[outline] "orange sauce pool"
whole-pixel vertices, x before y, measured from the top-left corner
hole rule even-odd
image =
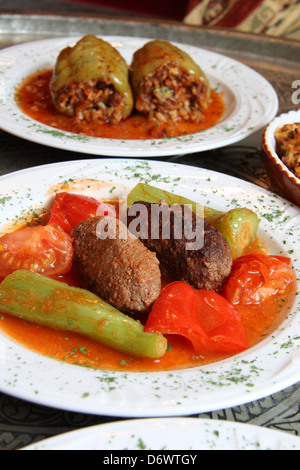
[[[149,120],[142,114],[135,112],[128,118],[117,125],[95,122],[89,123],[65,116],[57,112],[52,104],[49,86],[52,70],[46,70],[32,75],[23,81],[16,93],[16,99],[22,111],[27,115],[39,122],[57,129],[87,136],[115,139],[135,139],[139,140],[154,139],[165,137],[173,137],[192,134],[211,127],[215,125],[221,118],[225,110],[225,106],[222,94],[216,92],[212,89],[211,102],[207,109],[203,112],[204,116],[203,121],[197,124],[191,122],[179,121],[175,123],[163,124],[157,124]]]
[[[25,347],[40,354],[57,360],[90,368],[106,370],[138,372],[166,371],[201,366],[224,359],[229,356],[213,353],[202,356],[195,356],[193,349],[185,338],[173,335],[167,336],[168,342],[168,348],[164,356],[159,359],[154,359],[135,357],[117,351],[79,334],[53,330],[43,326],[36,325],[9,315],[0,313],[0,327],[2,331]],[[292,304],[296,291],[296,285],[284,296],[280,296],[280,304],[277,298],[273,298],[261,304],[242,308],[237,307],[242,319],[250,346],[252,346],[271,334],[282,322]],[[81,282],[72,271],[68,274],[57,279],[79,287]],[[258,241],[249,252],[264,252]]]

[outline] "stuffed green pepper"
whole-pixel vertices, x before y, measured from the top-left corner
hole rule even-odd
[[[180,119],[188,121],[199,122],[203,119],[203,110],[207,107],[210,97],[210,84],[204,72],[187,53],[167,41],[154,40],[147,43],[134,53],[130,71],[130,77],[135,100],[135,108],[141,112],[147,114],[149,118],[164,122],[170,119],[174,121]]]
[[[50,90],[53,103],[57,111],[65,115],[90,122],[97,120],[117,124],[130,115],[133,107],[133,98],[132,91],[129,81],[129,73],[127,64],[117,49],[107,42],[93,35],[86,35],[72,47],[67,47],[59,53],[53,72],[50,84]]]

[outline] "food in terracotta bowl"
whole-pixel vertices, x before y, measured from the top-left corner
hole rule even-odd
[[[296,110],[279,116],[269,123],[263,134],[262,141],[262,153],[264,162],[274,190],[287,199],[300,206],[300,110]]]

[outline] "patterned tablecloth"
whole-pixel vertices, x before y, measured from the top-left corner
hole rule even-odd
[[[37,405],[0,393],[0,450],[10,450],[19,449],[36,441],[68,431],[118,419],[59,410]],[[248,423],[288,432],[300,436],[299,408],[300,404],[300,384],[295,384],[287,389],[273,395],[245,405],[198,415],[198,417]],[[246,180],[270,190],[270,184],[261,160],[260,145],[261,131],[250,138],[233,146],[208,152],[167,158],[158,158],[157,160],[169,161],[211,169]],[[0,130],[0,174],[4,174],[17,170],[43,164],[91,157],[89,155],[77,154],[62,150],[56,150],[23,140]],[[229,55],[237,57],[253,67],[270,81],[277,91],[280,101],[280,112],[295,108],[291,101],[291,85],[293,81],[300,78],[300,66],[290,57],[267,60],[253,53],[250,47],[246,53],[243,43],[238,51],[233,48],[229,51]],[[206,32],[194,28],[166,25],[160,27],[160,34],[170,39],[174,38],[174,30],[181,34],[182,41],[186,40],[184,34],[204,34],[210,48],[214,48],[216,35],[208,37]],[[1,13],[0,16],[0,48],[8,44],[9,21],[21,21],[22,17],[6,18],[6,29],[1,36]],[[148,33],[153,29],[153,36],[157,30],[157,25],[141,24],[134,25],[142,31],[146,28]],[[32,32],[28,26],[30,17],[26,17],[28,34],[32,40]],[[81,21],[79,29],[84,32],[87,27]],[[228,35],[228,44],[232,44],[235,37]],[[23,29],[23,36],[19,36],[19,41],[26,40]],[[116,25],[112,23],[113,32],[117,34]],[[256,46],[256,40],[252,38],[254,50]],[[271,39],[269,47],[274,47]],[[246,39],[241,35],[241,42]],[[121,27],[118,22],[119,29],[124,32]],[[293,43],[291,50],[296,47]],[[280,47],[285,46],[279,42]]]

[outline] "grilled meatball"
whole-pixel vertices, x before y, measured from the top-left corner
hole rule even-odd
[[[117,219],[108,217],[92,217],[78,224],[71,233],[74,239],[74,264],[75,268],[90,290],[121,311],[128,314],[140,314],[147,313],[158,296],[161,289],[161,276],[158,259],[155,254],[149,251],[139,239],[129,233],[125,225]]]
[[[127,217],[127,226],[130,231],[137,232],[141,230],[140,238],[147,248],[156,253],[159,260],[162,274],[171,280],[184,281],[199,289],[220,290],[231,271],[232,265],[232,255],[228,242],[221,233],[216,230],[205,220],[194,213],[186,206],[176,205],[172,206],[155,204],[144,202],[135,202],[129,210]],[[153,217],[153,206],[167,207],[170,216]],[[181,238],[176,238],[178,233],[178,224],[181,224]],[[184,219],[183,214],[187,214],[190,210],[189,219]],[[196,239],[204,242],[197,247]],[[138,211],[138,205],[147,209]],[[186,226],[184,220],[188,220],[189,227]],[[134,215],[135,210],[140,214],[138,216]],[[192,234],[196,234],[194,238],[190,238]],[[194,245],[195,249],[190,247]]]

